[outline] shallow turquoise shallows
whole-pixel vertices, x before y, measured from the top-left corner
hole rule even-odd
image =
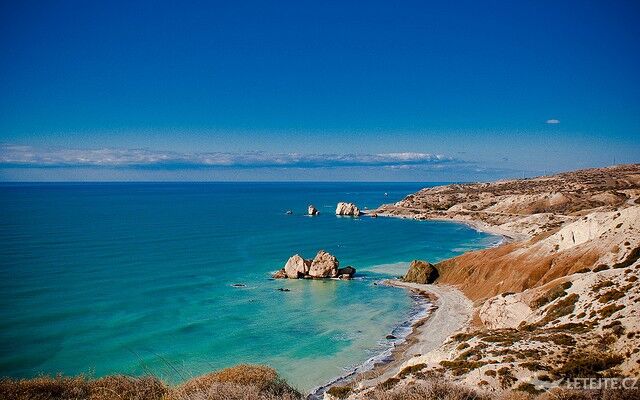
[[[404,290],[375,284],[382,279],[402,274],[411,259],[441,260],[472,249],[490,246],[500,240],[459,224],[394,219],[337,217],[333,214],[337,201],[353,201],[363,208],[396,201],[426,184],[342,183],[282,183],[142,184],[0,184],[0,376],[29,377],[40,373],[91,374],[98,377],[109,373],[154,374],[175,383],[206,372],[240,363],[270,364],[301,390],[309,391],[375,356],[390,345],[384,337],[410,318],[417,304]],[[350,281],[269,280],[270,273],[282,267],[289,256],[298,253],[311,259],[320,248],[335,254],[343,265],[354,265],[362,279]],[[322,213],[316,217],[304,216],[308,204],[314,204]]]

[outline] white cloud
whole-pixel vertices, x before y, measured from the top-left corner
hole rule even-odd
[[[28,146],[5,144],[0,144],[0,166],[9,167],[43,168],[50,167],[136,168],[167,169],[222,168],[262,168],[266,167],[277,168],[316,168],[362,166],[389,166],[436,165],[462,162],[449,157],[419,152],[368,154],[316,154],[249,152],[242,153],[220,152],[191,152],[158,151],[146,149],[116,149],[110,148],[90,149],[40,148]]]
[[[546,122],[546,124],[559,124],[560,122],[560,120],[556,119],[548,119]]]

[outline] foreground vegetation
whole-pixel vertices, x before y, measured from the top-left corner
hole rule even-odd
[[[89,379],[83,376],[71,377],[58,376],[54,377],[44,376],[31,379],[0,379],[0,399],[5,400],[300,400],[305,397],[280,378],[273,369],[262,366],[241,365],[197,377],[177,386],[169,386],[154,377],[143,377],[137,378],[119,375],[109,376],[97,379]],[[399,384],[397,379],[381,383],[371,391],[363,395],[358,395],[357,399],[382,400],[623,400],[640,399],[640,389],[602,390],[565,390],[556,389],[539,394],[524,390],[495,392],[477,391],[465,386],[448,382],[440,376],[423,376],[408,384]],[[348,386],[339,386],[330,388],[329,393],[333,399],[344,399],[353,394]]]
[[[96,379],[91,379],[81,376],[76,377],[48,376],[22,380],[4,379],[0,380],[0,399],[7,400],[298,400],[303,398],[302,394],[282,380],[273,369],[262,366],[241,365],[197,377],[177,386],[170,386],[154,377],[143,377],[139,378],[117,375]]]

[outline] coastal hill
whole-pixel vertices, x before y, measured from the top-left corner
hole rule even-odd
[[[401,398],[420,387],[432,387],[434,376],[486,393],[510,389],[536,395],[574,378],[633,377],[640,375],[640,223],[640,164],[577,171],[539,178],[485,183],[457,184],[424,189],[394,204],[385,205],[374,211],[380,216],[461,221],[486,231],[504,235],[509,239],[498,247],[466,253],[434,265],[439,274],[435,286],[465,295],[474,303],[467,322],[439,347],[425,353],[406,356],[394,374],[386,373],[383,380],[371,380],[351,388],[350,398],[374,398],[384,392],[386,396]],[[579,392],[573,390],[571,398],[610,398],[601,392],[576,397]],[[637,388],[614,398],[633,398],[639,394]],[[429,334],[416,327],[416,342]],[[429,292],[430,285],[411,284],[415,288]]]
[[[457,184],[424,189],[394,204],[381,206],[376,212],[380,215],[407,217],[418,219],[437,219],[461,221],[490,232],[507,235],[513,242],[495,248],[473,252],[439,263],[437,267],[440,274],[439,283],[456,285],[471,299],[480,300],[505,292],[518,292],[547,283],[560,277],[597,265],[630,264],[640,256],[640,164],[568,172],[548,177],[487,183]]]

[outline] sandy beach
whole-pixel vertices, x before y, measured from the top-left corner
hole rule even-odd
[[[390,363],[376,366],[374,370],[353,378],[359,388],[369,388],[394,376],[405,367],[412,364],[412,360],[417,357],[426,355],[431,352],[436,350],[455,332],[466,327],[470,321],[473,307],[472,303],[462,292],[451,286],[410,283],[397,280],[385,281],[385,284],[417,292],[429,298],[433,305],[432,311],[426,318],[415,322],[412,333],[407,337],[405,342],[397,347],[393,354],[394,360]]]

